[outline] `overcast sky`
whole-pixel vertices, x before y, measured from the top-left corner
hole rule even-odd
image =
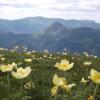
[[[72,19],[78,19],[82,20],[85,19],[94,20],[98,22],[100,22],[100,0],[0,0],[0,18],[7,19],[17,19],[26,17],[41,16],[53,18],[57,18]]]

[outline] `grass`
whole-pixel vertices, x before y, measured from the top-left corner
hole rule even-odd
[[[21,99],[20,87],[21,89],[20,85],[22,80],[18,80],[12,77],[11,73],[9,77],[10,81],[10,91],[8,91],[7,86],[7,73],[0,72],[0,100],[8,100],[9,94],[10,96],[10,100],[88,100],[87,98],[92,95],[93,95],[95,87],[96,84],[92,82],[92,81],[88,79],[89,74],[90,76],[90,72],[91,68],[93,68],[99,71],[100,71],[100,58],[87,57],[83,55],[78,55],[70,54],[70,53],[66,55],[60,54],[52,54],[52,58],[49,58],[50,54],[46,54],[46,57],[43,57],[44,53],[40,53],[34,52],[36,53],[31,53],[31,55],[29,55],[24,52],[21,53],[9,51],[1,50],[0,52],[1,56],[0,61],[0,64],[10,64],[13,62],[17,63],[19,67],[21,67],[20,66],[24,68],[28,66],[29,66],[32,68],[32,72],[31,73],[27,78],[23,79],[23,94],[22,98]],[[65,77],[69,84],[72,83],[76,83],[76,86],[72,88],[72,90],[66,93],[65,91],[59,89],[58,93],[55,97],[51,96],[51,89],[53,86],[52,80],[55,73],[59,75],[60,76]],[[56,68],[53,66],[57,63],[55,62],[59,62],[63,59],[66,59],[70,61],[70,62],[74,62],[74,66],[71,70],[63,72],[64,71],[60,71]],[[100,85],[99,85],[96,96],[96,100],[100,100]],[[89,66],[84,66],[83,63],[85,61],[90,61],[93,63]],[[87,80],[89,80],[87,83],[82,83],[80,82],[82,77],[83,77]],[[26,62],[23,60],[27,58],[31,58],[32,60],[32,62]],[[27,86],[27,88],[24,87],[29,81],[31,84],[31,86]],[[2,57],[6,59],[4,60],[1,59]]]

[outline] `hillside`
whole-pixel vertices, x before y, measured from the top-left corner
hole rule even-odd
[[[58,23],[54,23],[53,25],[49,26],[49,28],[47,28],[43,36],[42,37],[42,41],[40,47],[40,49],[44,49],[45,48],[51,51],[61,51],[65,48],[66,48],[72,52],[81,52],[85,51],[96,54],[100,55],[98,51],[100,50],[99,42],[100,34],[100,30],[96,30],[91,28],[86,28],[82,27],[84,28],[70,29],[72,30],[65,29],[65,28],[62,24],[62,26],[58,28],[59,32],[58,33],[57,29],[55,31],[56,25],[54,25]]]
[[[74,55],[69,53],[66,55],[63,53],[57,54],[59,53],[52,54],[46,51],[43,53],[39,53],[34,51],[32,52],[28,52],[30,51],[20,53],[13,50],[10,51],[6,50],[0,50],[0,56],[1,54],[0,61],[1,62],[0,69],[0,99],[3,100],[48,100],[74,100],[92,100],[88,98],[93,98],[93,96],[96,85],[92,80],[87,77],[90,76],[90,70],[93,69],[94,69],[100,72],[100,58],[97,58],[93,56],[88,55],[88,56],[83,54],[83,55],[76,54]],[[68,82],[63,84],[76,84],[75,86],[67,88],[67,90],[63,88],[61,88],[57,89],[57,92],[54,96],[51,91],[52,90],[54,86],[53,82],[53,78],[55,74],[62,78]],[[64,60],[65,62],[65,59],[69,61],[71,63],[69,64],[74,63],[73,67],[71,69],[67,69],[66,71],[61,70],[55,67],[56,63],[61,62],[61,60]],[[100,100],[100,86],[98,85],[97,91],[95,96],[95,100]],[[26,73],[27,70],[23,68],[29,68],[30,65],[31,70],[32,70],[30,74],[26,75],[29,71]],[[17,69],[19,69],[17,76],[16,75],[12,75],[14,74],[13,72],[17,73],[16,72]],[[61,84],[62,81],[59,81],[55,84]],[[87,63],[88,61],[88,64],[84,64],[84,62]],[[14,99],[9,99],[9,98],[13,98]],[[84,78],[84,80],[81,79]],[[24,78],[22,77],[25,76]]]
[[[99,43],[100,35],[100,30],[95,29],[91,28],[84,27],[73,29],[67,29],[64,25],[57,21],[58,22],[56,22],[49,26],[44,30],[38,34],[16,34],[12,32],[9,32],[7,33],[1,30],[0,33],[0,47],[7,48],[12,48],[17,45],[21,46],[25,46],[28,47],[29,50],[33,50],[42,51],[45,49],[47,49],[51,52],[60,52],[65,48],[71,52],[77,52],[81,53],[85,51],[90,52],[88,53],[100,56],[100,47]]]

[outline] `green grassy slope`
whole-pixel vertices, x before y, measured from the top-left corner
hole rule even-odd
[[[4,73],[0,71],[0,100],[8,100],[8,97],[10,94],[11,100],[88,100],[87,98],[93,94],[95,87],[96,84],[91,81],[88,77],[90,74],[91,67],[100,72],[100,58],[87,57],[84,55],[79,55],[69,54],[65,55],[61,54],[52,54],[51,58],[50,55],[51,54],[47,54],[34,52],[30,54],[26,54],[25,52],[21,53],[19,53],[11,51],[7,51],[1,50],[0,53],[1,57],[0,58],[0,64],[10,64],[13,62],[17,63],[18,67],[22,67],[24,68],[28,66],[29,66],[32,68],[32,72],[31,73],[27,78],[23,79],[23,98],[21,98],[20,88],[21,80],[15,79],[10,73],[10,92],[8,92],[7,75],[7,73]],[[69,84],[74,83],[76,83],[76,87],[75,85],[69,92],[66,92],[61,89],[59,89],[58,93],[55,97],[51,96],[51,88],[54,86],[52,80],[55,73],[60,76],[66,78]],[[60,62],[63,59],[66,59],[70,61],[68,62],[74,62],[74,65],[72,69],[68,71],[61,71],[54,67],[54,64],[55,66],[56,62]],[[96,96],[96,100],[100,100],[100,85],[99,85]],[[82,65],[84,64],[82,63],[86,61],[90,61],[93,63],[89,66],[88,66]],[[82,77],[89,81],[86,83],[82,83],[80,82]],[[25,60],[23,60],[28,58],[32,58],[32,62],[25,62]],[[27,83],[30,82],[31,84],[31,86],[27,86],[27,88],[25,88],[25,84]],[[5,58],[5,60],[2,60],[2,58]],[[46,55],[46,57],[43,56]]]

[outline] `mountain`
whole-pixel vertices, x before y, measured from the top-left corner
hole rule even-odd
[[[7,32],[12,32],[18,34],[30,34],[34,33],[35,34],[39,34],[43,31],[48,27],[54,23],[56,22],[60,22],[62,24],[68,29],[74,29],[82,27],[86,27],[96,29],[100,29],[100,23],[97,23],[93,21],[87,20],[79,20],[81,21],[77,20],[72,20],[74,19],[70,20],[66,20],[57,18],[53,18],[37,17],[28,17],[30,18],[26,18],[17,20],[5,20],[1,19],[0,22],[0,30]]]
[[[55,52],[57,51],[61,51],[65,48],[66,48],[72,52],[82,52],[86,51],[91,53],[94,54],[100,55],[99,50],[100,52],[100,44],[99,46],[100,38],[100,30],[89,28],[84,27],[75,29],[64,29],[66,28],[62,25],[60,24],[62,23],[55,23],[53,24],[46,29],[44,30],[47,30],[43,32],[47,32],[43,34],[45,35],[42,35],[41,39],[42,41],[40,43],[39,48],[40,52],[42,50],[44,50],[44,48],[49,49],[47,50]],[[59,27],[60,25],[61,27],[61,28]],[[59,30],[61,31],[56,31]]]
[[[78,52],[80,53],[86,51],[92,54],[96,54],[96,55],[100,56],[100,44],[99,46],[100,40],[100,30],[95,28],[86,27],[72,28],[66,28],[66,25],[63,24],[59,21],[54,21],[54,23],[46,26],[41,24],[41,21],[39,22],[38,23],[42,25],[40,30],[43,29],[41,32],[34,34],[29,34],[26,32],[28,34],[22,34],[23,33],[22,31],[21,25],[22,21],[23,23],[22,27],[23,26],[25,22],[21,20],[19,20],[20,24],[19,24],[20,26],[16,27],[21,29],[21,31],[17,29],[16,30],[21,32],[21,34],[15,34],[12,30],[12,32],[8,32],[7,27],[4,28],[6,28],[4,31],[1,27],[0,30],[0,47],[8,48],[12,48],[17,45],[21,46],[19,47],[25,46],[29,48],[31,50],[36,49],[34,50],[40,51],[44,51],[42,50],[47,49],[51,52],[63,51],[64,48],[67,48],[69,51],[74,52]],[[44,23],[46,23],[45,20],[49,20],[44,18]],[[22,30],[28,30],[26,28],[26,27]],[[33,18],[29,21],[32,22]],[[43,27],[46,27],[44,30]],[[39,18],[39,19],[43,19],[43,18]],[[9,26],[9,25],[8,23],[8,27],[11,27]],[[30,20],[28,19],[27,19],[28,21]],[[36,20],[34,21],[38,22]],[[33,28],[34,29],[35,25]],[[8,28],[10,30],[11,28],[10,29]]]
[[[0,34],[0,47],[6,48],[10,49],[17,45],[21,47],[25,46],[29,48],[31,50],[34,48],[36,48],[36,41],[33,37],[32,35],[22,34],[6,33],[8,34]]]

